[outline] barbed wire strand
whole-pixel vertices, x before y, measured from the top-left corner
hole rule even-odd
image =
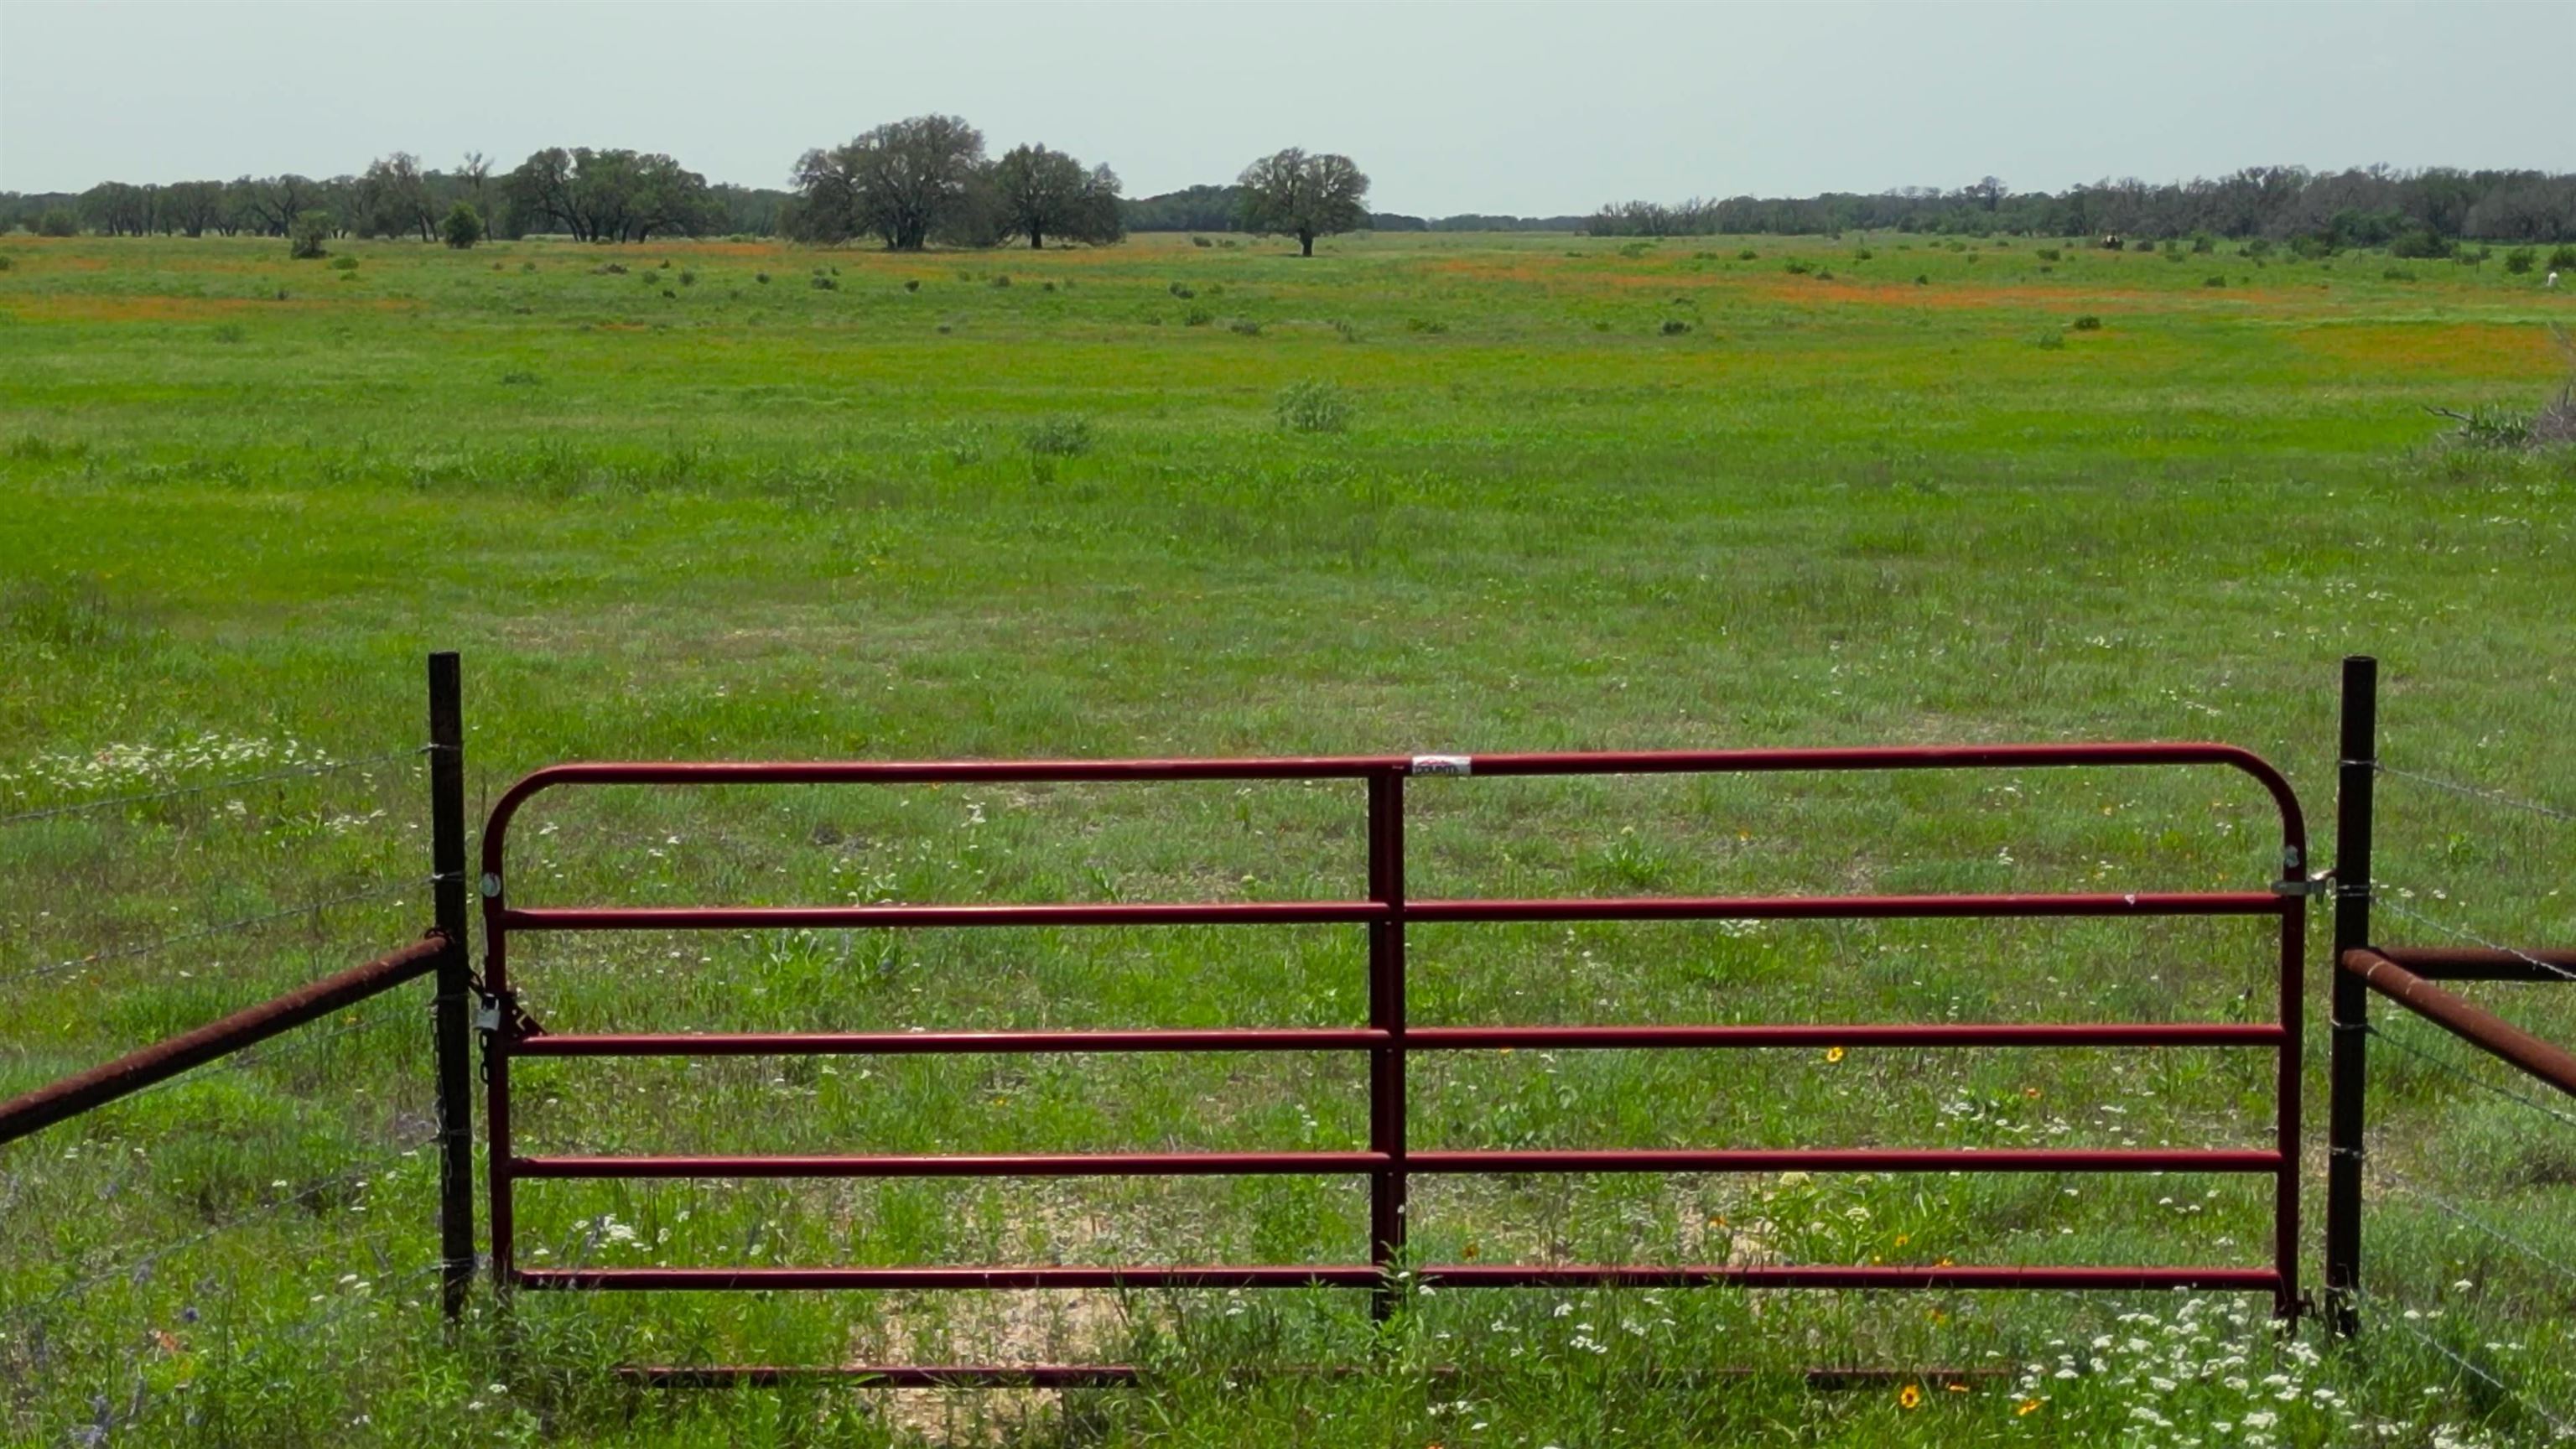
[[[271,1218],[327,1192],[378,1177],[407,1155],[435,1145],[440,1139],[434,1134],[400,1146],[367,1162],[323,1178],[294,1193],[224,1219],[186,1237],[170,1241],[142,1255],[88,1273],[40,1298],[11,1308],[8,1316],[23,1320],[37,1314],[67,1298],[109,1281],[148,1271],[169,1258],[230,1231]]]
[[[2548,804],[2524,799],[2496,789],[2459,783],[2432,775],[2375,762],[2373,766],[2375,773],[2392,776],[2497,805],[2565,822],[2576,823],[2576,812]]]
[[[2541,1113],[2571,1127],[2576,1127],[2576,1119],[2550,1106],[2489,1082],[2443,1059],[2438,1055],[2415,1046],[2373,1024],[2368,1031],[2370,1035],[2476,1087]]]
[[[174,1076],[137,1089],[119,1100],[131,1100],[168,1090],[203,1073],[243,1070],[275,1060],[308,1052],[345,1035],[400,1024],[400,1018],[409,1011],[424,1011],[422,1025],[428,1025],[427,1006],[408,1007],[399,1003],[373,1006],[354,1017],[345,1012],[327,1029],[315,1029],[308,1025],[294,1029],[271,1045],[208,1062]]]
[[[2545,1266],[2571,1282],[2576,1282],[2576,1266],[2571,1266],[2492,1225],[2482,1218],[2408,1177],[2387,1168],[2384,1164],[2374,1163],[2370,1166],[2380,1177],[2425,1200],[2462,1223],[2518,1252],[2526,1258]]]
[[[2560,1438],[2576,1436],[2576,1425],[2534,1402],[2515,1388],[2404,1319],[2401,1313],[2392,1312],[2383,1316],[2385,1322],[2412,1337],[2446,1359],[2499,1391],[2512,1401],[2550,1425]],[[2349,1290],[2356,1299],[2388,1309],[2397,1309],[2398,1304],[2356,1287]]]
[[[429,887],[435,883],[435,877],[418,877],[387,883],[354,892],[231,920],[133,945],[107,950],[0,975],[0,986],[158,953],[178,946],[277,921],[314,914],[337,907]]]
[[[2383,906],[2395,914],[2451,936],[2513,957],[2528,965],[2569,981],[2576,981],[2576,971],[2543,960],[2521,949],[2491,941],[2476,933],[2414,910],[2380,893],[2386,883],[2374,883],[2373,907]]]
[[[32,822],[271,782],[356,770],[430,753],[432,746],[416,746],[349,760],[339,760],[161,790],[29,810],[0,815],[0,826]]]

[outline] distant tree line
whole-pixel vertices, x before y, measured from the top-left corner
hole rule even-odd
[[[110,180],[80,193],[0,193],[0,226],[60,234],[290,236],[302,219],[328,236],[412,237],[455,244],[466,232],[447,223],[461,205],[473,213],[476,237],[557,233],[597,242],[639,242],[666,235],[778,236],[831,245],[866,239],[894,248],[1114,242],[1129,232],[1265,232],[1311,239],[1337,231],[1584,230],[1597,235],[1832,234],[1856,230],[1985,235],[2260,238],[2317,247],[2388,245],[2434,251],[2456,238],[2528,243],[2576,241],[2576,175],[2523,170],[2249,168],[2220,178],[2153,184],[2134,179],[2100,181],[2055,192],[2015,193],[1994,176],[1962,188],[1612,204],[1587,217],[1462,214],[1437,219],[1365,210],[1367,178],[1344,157],[1285,151],[1256,161],[1236,180],[1128,200],[1114,171],[1035,142],[988,157],[982,133],[958,117],[930,115],[885,124],[799,157],[785,190],[712,183],[665,154],[581,147],[541,149],[507,172],[478,153],[443,171],[399,151],[354,174],[320,179],[291,174],[147,185]]]
[[[929,245],[1112,244],[1126,237],[1132,213],[1115,172],[1040,143],[1021,144],[991,158],[982,133],[959,117],[933,114],[881,124],[837,146],[810,149],[797,160],[788,191],[711,184],[667,154],[583,147],[541,148],[505,174],[478,152],[449,172],[425,167],[407,151],[377,159],[361,173],[320,180],[296,174],[150,185],[108,181],[76,195],[0,193],[0,231],[21,227],[52,235],[255,235],[287,238],[296,256],[318,256],[334,236],[411,238],[465,249],[483,240],[549,233],[593,243],[641,243],[657,236],[727,234],[778,236],[830,246],[871,238],[894,250],[919,250]],[[1193,188],[1192,224],[1294,236],[1309,256],[1317,237],[1369,227],[1368,179],[1348,157],[1289,148],[1252,162],[1232,186]]]
[[[1995,176],[1956,190],[1913,188],[1878,194],[1834,193],[1806,198],[1739,197],[1668,204],[1640,201],[1605,206],[1584,225],[1594,235],[1826,234],[1865,229],[1944,234],[2175,238],[2196,235],[2308,243],[2325,247],[2439,243],[2454,239],[2537,242],[2576,240],[2576,174],[2442,168],[2408,171],[2379,166],[2324,173],[2283,166],[2245,169],[2215,180],[2153,184],[2134,179],[2105,180],[2055,193],[2013,193]]]
[[[362,173],[319,179],[293,174],[147,185],[110,181],[78,193],[0,193],[0,230],[23,229],[51,234],[291,237],[300,222],[329,237],[407,237],[455,244],[466,233],[447,223],[460,205],[473,214],[475,239],[555,231],[597,241],[642,241],[657,235],[772,234],[789,194],[708,183],[666,155],[577,147],[539,150],[514,170],[502,174],[480,153],[469,153],[453,171],[427,168],[411,153],[397,152],[371,163]]]

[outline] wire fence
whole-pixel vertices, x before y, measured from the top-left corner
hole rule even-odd
[[[0,986],[65,974],[97,966],[159,954],[174,948],[246,931],[284,920],[313,916],[336,908],[425,889],[436,883],[436,877],[418,877],[394,881],[221,922],[133,944],[0,974]]]
[[[2507,1317],[2515,1331],[2546,1326],[2576,1283],[2576,1240],[2562,1246],[2547,1235],[2569,1216],[2516,1211],[2498,1196],[2514,1189],[2498,1175],[2493,1152],[2465,1151],[2423,1150],[2421,1165],[2398,1171],[2387,1148],[2374,1148],[2364,1166],[2385,1202],[2401,1203],[2474,1239],[2490,1255],[2547,1286],[2542,1290],[2483,1287],[2479,1301],[2489,1312]],[[2549,1401],[2576,1392],[2564,1371],[2524,1364],[2517,1370],[2482,1333],[2447,1342],[2458,1316],[2408,1302],[2403,1293],[2355,1287],[2353,1296],[2370,1331],[2390,1330],[2484,1387],[2557,1439],[2576,1439],[2576,1412]],[[2560,1102],[2540,1083],[2504,1069],[2436,1025],[2393,1010],[2369,1027],[2369,1037],[2499,1108],[2482,1120],[2523,1147],[2576,1129],[2576,1106]],[[2451,891],[2402,887],[2373,873],[2371,905],[2406,928],[2374,932],[2373,939],[2424,937],[2483,949],[2532,969],[2528,980],[2544,988],[2576,981],[2576,971],[2454,919],[2462,904]],[[2494,787],[2374,762],[2374,772],[2547,824],[2576,824],[2576,810]],[[2364,1259],[2364,1283],[2426,1285],[2425,1274],[2436,1267],[2418,1233],[2409,1233]],[[2551,994],[2537,999],[2555,1014],[2574,1002]],[[2576,1152],[2576,1144],[2550,1143],[2545,1155]],[[2436,1171],[2462,1180],[2437,1186],[2425,1179]],[[2440,1132],[2449,1139],[2471,1128],[2446,1122]],[[2543,1182],[2521,1185],[2544,1193],[2568,1191]]]
[[[0,827],[94,814],[151,803],[290,780],[358,771],[400,760],[418,758],[430,752],[432,746],[420,745],[351,759],[318,761],[276,770],[125,795],[106,797],[0,814]]]
[[[179,1329],[183,1311],[193,1322],[204,1276],[236,1256],[226,1244],[260,1244],[264,1267],[231,1296],[234,1322],[199,1328],[206,1350],[240,1358],[314,1336],[368,1303],[442,1270],[429,1220],[392,1222],[370,1213],[370,1187],[408,1161],[434,1161],[440,1137],[420,1131],[423,1112],[378,1091],[358,1095],[391,1111],[356,1128],[360,1138],[388,1145],[358,1148],[317,1176],[283,1170],[297,1185],[195,1223],[188,1194],[133,1191],[167,1173],[168,1144],[152,1136],[101,1153],[88,1138],[73,1151],[22,1150],[12,1155],[6,1189],[7,1215],[20,1223],[50,1222],[48,1231],[19,1235],[41,1265],[0,1298],[0,1356],[24,1390],[76,1370],[89,1418],[71,1434],[75,1443],[120,1438],[177,1407],[151,1328]],[[423,894],[437,878],[408,872],[141,939],[0,972],[0,991],[51,981],[81,981],[90,969],[184,951],[357,907]],[[186,1084],[283,1069],[293,1079],[346,1044],[417,1025],[424,1041],[416,1081],[428,1087],[428,1002],[407,990],[386,995],[126,1095],[130,1102]],[[430,748],[414,746],[344,759],[313,759],[246,774],[0,813],[0,828],[87,819],[306,780],[380,790],[386,768],[420,760]],[[320,1311],[300,1313],[273,1290],[301,1265],[306,1273],[366,1258],[374,1294],[345,1293]],[[306,1132],[309,1113],[293,1098],[277,1124],[289,1148]],[[75,1017],[114,1019],[94,983]],[[284,1263],[266,1265],[265,1245],[275,1239],[293,1244]],[[409,1246],[424,1260],[393,1279],[385,1276]],[[211,839],[180,842],[193,852],[224,849]],[[389,943],[351,942],[355,960]],[[116,1129],[154,1131],[149,1113]],[[128,1312],[147,1316],[128,1331],[115,1326]]]

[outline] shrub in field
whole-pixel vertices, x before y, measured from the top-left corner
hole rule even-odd
[[[679,274],[678,279],[681,286],[685,287],[695,285],[698,275],[692,270],[683,269]]]
[[[1751,248],[1743,248],[1737,254],[1737,260],[1744,261],[1758,260],[1759,253]]]
[[[1203,236],[1193,235],[1191,241],[1195,248],[1209,248],[1213,245],[1209,239]]]
[[[308,210],[298,214],[290,228],[290,258],[295,259],[320,259],[328,253],[325,244],[332,227],[332,219],[329,213],[319,210]]]
[[[2197,231],[2192,235],[2190,250],[2195,254],[2208,254],[2214,252],[2216,247],[2216,238],[2208,231]]]
[[[2083,314],[2074,319],[2072,326],[2076,331],[2098,331],[2103,327],[2102,319],[2097,314]]]
[[[1307,433],[1339,433],[1347,430],[1354,409],[1350,394],[1336,382],[1314,379],[1294,383],[1281,390],[1274,400],[1274,415],[1280,427],[1289,431]]]
[[[1357,343],[1360,339],[1360,333],[1354,324],[1346,319],[1335,319],[1330,324],[1344,343]]]
[[[4,272],[10,270],[13,265],[13,260],[9,257],[5,255],[0,255],[0,272]]]
[[[2504,262],[2506,273],[2518,275],[2532,272],[2537,261],[2537,248],[2525,246],[2513,249],[2506,253]]]
[[[2576,270],[2576,245],[2559,245],[2550,253],[2547,265],[2551,271],[2562,271]]]
[[[920,279],[915,278],[905,280],[904,289],[907,293],[917,293],[921,287]]]
[[[343,255],[332,259],[328,264],[331,269],[339,271],[354,271],[361,265],[358,258]]]
[[[997,273],[989,280],[989,285],[996,289],[1007,289],[1012,285],[1012,281],[1008,273]]]
[[[1853,254],[1853,261],[1858,262],[1865,262],[1873,259],[1874,254],[1870,248],[1860,246]]]
[[[2401,235],[2391,242],[2389,249],[2390,256],[2401,259],[2426,260],[2443,258],[2453,255],[2453,243],[2428,229],[2419,229]]]
[[[2212,275],[2205,278],[2201,285],[2205,288],[2224,288],[2227,284],[2223,275]]]
[[[755,275],[756,284],[767,285],[771,280],[770,274],[765,271],[757,271]]]
[[[1184,326],[1197,327],[1210,325],[1214,321],[1213,313],[1206,308],[1194,305],[1185,310],[1183,317]]]
[[[592,269],[595,275],[626,275],[628,270],[623,264],[615,262],[608,262]]]
[[[1665,319],[1660,326],[1660,334],[1664,336],[1675,336],[1688,333],[1691,329],[1691,323],[1680,319]]]
[[[2043,350],[2059,350],[2065,346],[2064,335],[2055,329],[2036,334],[2033,340],[2034,345]]]
[[[827,274],[818,273],[809,279],[809,285],[812,289],[829,291],[838,289],[839,283],[837,279]]]
[[[657,269],[666,271],[671,269],[673,264],[668,258],[660,260]]]
[[[1818,281],[1830,281],[1834,279],[1834,273],[1827,267],[1818,271],[1815,275]]]
[[[2183,263],[2186,258],[2178,243],[2168,242],[2163,253],[2165,260],[2171,263]]]
[[[471,205],[460,200],[450,210],[441,225],[442,238],[450,248],[460,250],[469,249],[485,239],[486,231],[483,220]]]
[[[666,300],[676,300],[676,292],[670,288],[665,287],[660,290],[661,297]]]
[[[2035,255],[2041,262],[2054,263],[2061,260],[2062,254],[2060,249],[2052,247],[2036,249]]]
[[[2256,237],[2246,242],[2241,249],[2241,254],[2250,258],[2265,258],[2274,250],[2273,244],[2268,238]]]
[[[1229,323],[1229,330],[1238,335],[1249,336],[1260,336],[1262,329],[1261,324],[1256,320],[1245,318],[1236,318]]]
[[[536,386],[540,380],[536,372],[524,370],[514,370],[502,374],[499,381],[502,386]]]
[[[1195,298],[1197,294],[1195,290],[1179,282],[1175,282],[1168,285],[1168,293],[1177,299],[1188,300]]]
[[[77,235],[78,221],[74,213],[67,208],[53,207],[42,212],[36,219],[34,229],[40,237],[65,238]]]
[[[1080,456],[1090,451],[1093,444],[1092,430],[1087,420],[1077,415],[1056,415],[1039,420],[1023,431],[1022,450],[1033,458],[1066,458]]]
[[[1793,259],[1785,264],[1784,269],[1789,275],[1809,275],[1814,269],[1813,264],[1803,259]]]
[[[2418,280],[2417,274],[2410,269],[2400,268],[2389,268],[2383,271],[2383,280],[2394,282],[2405,282],[2410,283]]]
[[[1449,329],[1445,322],[1417,317],[1409,317],[1406,324],[1408,332],[1431,334],[1445,334]]]
[[[1920,286],[1929,286],[1929,280],[1928,274],[1918,273],[1914,280],[1914,284]]]

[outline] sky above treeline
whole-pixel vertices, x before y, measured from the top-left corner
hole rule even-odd
[[[782,187],[797,155],[883,121],[934,110],[964,115],[995,150],[1036,140],[1116,168],[1130,197],[1230,179],[1253,157],[1289,145],[1350,154],[1374,180],[1374,208],[1417,214],[1582,214],[1614,200],[1960,186],[1992,173],[2017,190],[2052,190],[2105,177],[2186,178],[2261,164],[2576,168],[2576,2],[2432,0],[2390,4],[2060,0],[1984,3],[1305,3],[774,3],[386,0],[280,3],[0,0],[0,190],[77,191],[98,182],[352,173],[395,149],[443,169],[480,150],[506,169],[543,145],[665,150],[713,181]]]

